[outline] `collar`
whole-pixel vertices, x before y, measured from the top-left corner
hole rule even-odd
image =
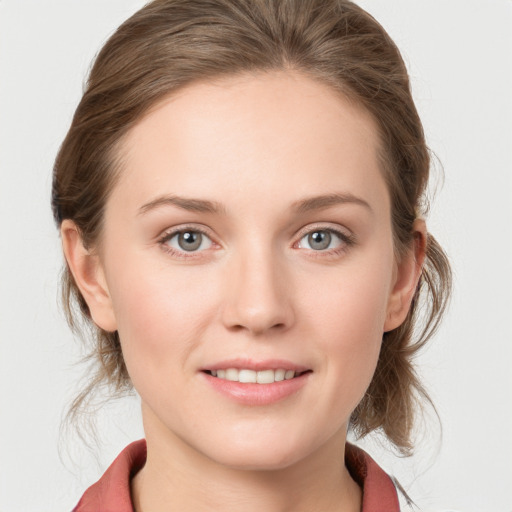
[[[133,512],[133,508],[130,491],[130,480],[145,464],[147,451],[146,441],[143,439],[132,443],[123,450],[99,480],[86,490],[73,512]],[[399,504],[396,489],[391,479],[366,452],[347,442],[345,452],[345,463],[351,475],[363,490],[362,512],[399,512]]]

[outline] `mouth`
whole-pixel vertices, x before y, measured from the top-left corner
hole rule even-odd
[[[264,406],[278,402],[298,393],[305,387],[310,380],[310,374],[314,371],[310,368],[297,364],[291,361],[280,359],[257,360],[245,358],[237,358],[214,363],[210,366],[203,367],[200,372],[205,378],[206,383],[222,395],[235,402],[245,406]]]
[[[220,369],[202,370],[207,374],[218,379],[234,382],[260,384],[270,384],[287,380],[291,380],[299,377],[307,373],[311,373],[311,370],[298,371],[284,368],[272,369],[255,370],[244,368],[226,368],[224,369]]]

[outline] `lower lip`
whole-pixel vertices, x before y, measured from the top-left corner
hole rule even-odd
[[[306,384],[311,372],[307,372],[297,377],[290,379],[268,384],[246,383],[242,383],[235,381],[231,381],[215,377],[207,373],[202,372],[202,374],[210,386],[220,393],[237,402],[244,405],[266,405],[274,403],[296,393]]]

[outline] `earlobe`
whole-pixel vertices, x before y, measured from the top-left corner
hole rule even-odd
[[[106,331],[112,332],[117,329],[112,303],[103,268],[98,255],[84,247],[82,238],[76,225],[73,221],[67,219],[62,222],[60,230],[64,255],[75,282],[87,304],[93,321],[97,326]]]
[[[384,325],[384,332],[390,331],[398,327],[405,321],[421,275],[426,253],[427,237],[426,225],[424,219],[416,219],[413,225],[413,240],[411,249],[405,254],[401,261],[397,264],[393,286],[389,299],[388,304],[386,321]]]

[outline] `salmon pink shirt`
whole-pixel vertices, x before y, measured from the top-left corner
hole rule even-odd
[[[146,443],[144,439],[132,443],[124,449],[98,481],[86,490],[73,512],[134,512],[130,491],[130,479],[144,466],[146,459]],[[347,442],[345,453],[345,463],[354,480],[359,484],[363,491],[362,512],[399,512],[399,504],[396,489],[391,479],[365,451]]]

